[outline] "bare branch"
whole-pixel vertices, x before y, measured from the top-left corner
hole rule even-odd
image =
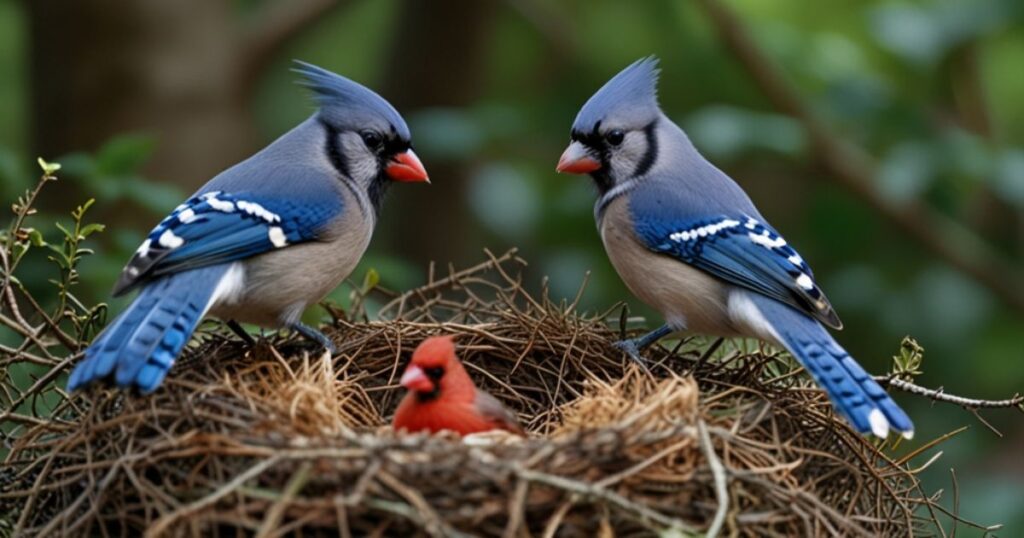
[[[882,376],[875,378],[881,382],[909,393],[920,395],[936,401],[950,403],[968,409],[991,408],[1020,408],[1024,403],[1024,395],[1018,394],[1011,398],[999,400],[974,399],[946,393],[944,389],[929,389],[904,380]]]
[[[823,165],[833,179],[870,206],[887,220],[934,254],[984,286],[1018,311],[1024,312],[1024,291],[1021,287],[1021,269],[1011,265],[971,231],[919,201],[897,202],[889,199],[875,187],[876,164],[864,150],[844,140],[814,113],[797,90],[787,81],[779,68],[768,58],[751,37],[744,24],[731,10],[717,0],[699,0],[723,42],[759,88],[777,109],[799,121],[807,133],[814,157]]]

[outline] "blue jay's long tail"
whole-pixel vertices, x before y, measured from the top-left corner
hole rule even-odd
[[[882,387],[838,344],[827,330],[817,321],[789,306],[765,297],[758,297],[755,301],[787,349],[791,352],[826,391],[837,409],[863,434],[870,432],[881,438],[886,438],[891,427],[909,439],[913,434],[913,424],[905,412],[893,401]]]
[[[74,390],[113,375],[118,386],[134,386],[144,393],[151,392],[158,387],[205,313],[217,288],[229,265],[217,265],[165,276],[145,286],[131,305],[103,331],[85,351],[83,360],[76,366],[68,381],[68,390]]]

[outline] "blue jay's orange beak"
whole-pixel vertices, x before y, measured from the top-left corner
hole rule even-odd
[[[585,174],[599,170],[601,166],[600,162],[592,156],[589,150],[580,141],[573,141],[563,153],[556,167],[556,171],[560,173]]]
[[[403,182],[424,182],[429,183],[429,178],[425,169],[421,162],[412,150],[410,149],[394,155],[388,164],[385,169],[386,174],[393,180]]]
[[[420,367],[413,364],[406,369],[401,378],[400,384],[407,389],[419,392],[430,392],[434,390],[434,384]]]

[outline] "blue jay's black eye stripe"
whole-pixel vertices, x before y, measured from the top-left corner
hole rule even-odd
[[[641,176],[647,173],[656,161],[658,155],[659,149],[657,137],[655,131],[657,119],[647,125],[643,130],[647,144],[647,150],[641,159],[636,168],[633,175],[635,177]]]
[[[325,130],[326,141],[325,144],[325,152],[332,165],[338,173],[349,178],[349,171],[347,161],[341,150],[339,137],[340,131],[320,117],[319,122]]]

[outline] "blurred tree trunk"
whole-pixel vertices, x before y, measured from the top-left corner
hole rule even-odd
[[[248,24],[242,24],[234,2],[222,0],[24,0],[30,32],[33,152],[52,158],[74,150],[94,150],[116,133],[145,132],[157,137],[156,153],[143,171],[147,176],[176,183],[190,192],[219,171],[251,153],[256,143],[248,106],[256,77],[279,46],[339,2],[332,0],[298,0],[291,2],[264,2]]]
[[[32,145],[36,154],[54,157],[73,150],[94,150],[113,135],[128,132],[147,132],[157,137],[156,152],[144,171],[150,177],[171,181],[189,190],[205,182],[212,174],[244,156],[253,146],[247,100],[237,85],[240,66],[235,57],[234,13],[229,2],[202,0],[146,0],[127,2],[112,0],[33,0],[26,2],[31,26]]]
[[[399,15],[381,92],[408,118],[417,109],[425,107],[464,107],[478,100],[486,70],[487,48],[497,9],[496,0],[400,0]],[[381,224],[381,238],[387,250],[399,252],[416,262],[423,263],[433,260],[441,263],[473,261],[479,257],[479,235],[475,232],[465,195],[470,169],[469,163],[431,162],[424,162],[433,184],[425,188],[401,189],[392,196]],[[414,145],[418,133],[413,132]]]

